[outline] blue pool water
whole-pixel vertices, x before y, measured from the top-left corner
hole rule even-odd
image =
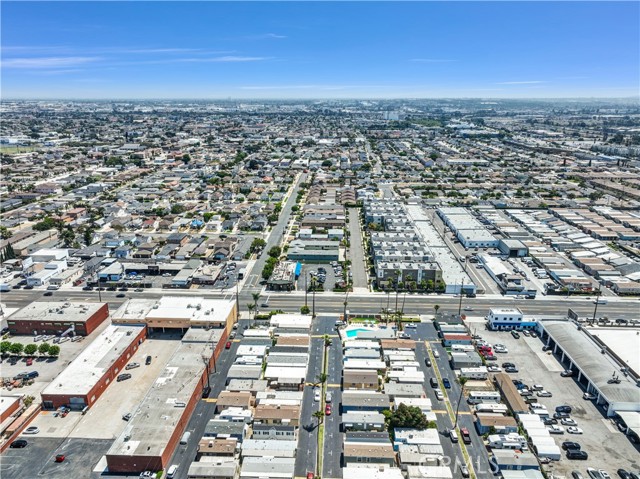
[[[368,331],[370,331],[370,329],[362,328],[353,328],[355,329],[350,329],[345,331],[347,338],[351,338],[356,337],[359,332]]]

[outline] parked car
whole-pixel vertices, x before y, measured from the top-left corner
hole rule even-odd
[[[122,416],[122,418],[123,420],[128,421],[131,419],[132,415],[131,413],[127,413]]]
[[[569,370],[565,370],[560,373],[560,375],[563,377],[569,377],[573,376],[573,371]]]
[[[560,405],[555,408],[555,411],[559,413],[565,413],[569,414],[573,411],[572,410],[571,406],[567,405]]]
[[[552,425],[547,428],[550,434],[564,434],[565,431],[563,427],[558,425]]]
[[[51,291],[47,291],[42,295],[45,296],[52,296],[53,294],[53,292]]]
[[[438,400],[444,400],[444,396],[443,392],[439,389],[434,390],[437,401]]]
[[[446,389],[451,389],[451,384],[448,378],[447,379],[446,377],[442,379],[443,384]]]
[[[316,402],[320,402],[321,398],[321,394],[320,389],[316,388],[314,391],[314,401]]]
[[[232,344],[231,341],[227,341],[225,345],[225,349],[230,349]]]
[[[55,461],[56,463],[60,463],[64,461],[66,457],[64,454],[57,454],[55,457]]]
[[[632,478],[631,474],[624,469],[621,468],[617,470],[617,474],[619,475],[621,479],[630,479]]]
[[[460,472],[462,477],[465,478],[469,478],[470,476],[469,471],[466,465],[460,465]]]
[[[130,363],[125,366],[125,370],[128,370],[140,367],[140,364],[136,362],[131,362],[133,363]]]
[[[539,397],[552,397],[552,393],[549,392],[545,390],[540,390],[542,391],[539,391],[535,394]]]
[[[25,440],[23,439],[19,439],[14,441],[10,444],[10,448],[23,448],[27,446],[28,444],[29,443]]]
[[[567,426],[577,426],[577,424],[575,420],[571,418],[562,418],[561,420],[561,424]]]
[[[132,375],[128,373],[124,373],[117,376],[117,382],[120,382],[131,378],[132,376]]]
[[[36,434],[40,432],[39,428],[36,426],[30,426],[24,430],[23,434]]]
[[[596,399],[596,395],[592,394],[588,392],[585,392],[583,395],[583,399],[588,400],[594,400]]]
[[[571,434],[583,434],[583,430],[581,428],[573,426],[571,426],[567,428],[567,432]]]
[[[569,418],[569,414],[564,412],[557,412],[553,414],[553,418],[559,420]]]
[[[566,455],[568,459],[575,460],[587,460],[588,458],[588,453],[582,450],[581,450],[569,449],[571,450],[567,450]]]
[[[326,404],[325,409],[325,415],[330,416],[332,411],[332,409],[331,404]]]
[[[515,339],[519,339],[520,337],[519,333],[517,331],[513,330],[512,329],[511,334]]]
[[[508,367],[504,369],[505,372],[510,373],[515,373],[519,372],[518,368],[514,367]]]
[[[543,422],[544,425],[551,425],[558,424],[558,420],[553,418],[546,418],[548,419],[544,419]]]
[[[146,365],[150,365],[152,361],[152,356],[148,355],[146,358],[145,363]]]
[[[562,443],[562,449],[566,450],[573,449],[580,450],[581,448],[580,444],[576,442],[570,441],[566,441]]]

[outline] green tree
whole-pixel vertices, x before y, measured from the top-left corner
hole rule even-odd
[[[184,212],[186,208],[183,205],[179,204],[175,204],[173,205],[172,206],[170,212],[175,215],[180,214]]]
[[[54,357],[55,357],[59,356],[60,352],[60,347],[57,345],[51,345],[49,348],[48,352],[49,356]]]
[[[260,293],[254,293],[256,292],[252,293],[252,298],[254,302],[253,304],[254,306],[254,308],[257,312],[257,304],[260,297]]]
[[[279,246],[274,246],[268,251],[268,255],[274,258],[279,258],[280,254],[281,254],[282,250]]]
[[[51,229],[58,227],[58,226],[60,222],[50,217],[46,217],[41,221],[32,226],[32,229],[36,231],[43,231]]]
[[[250,304],[252,303],[248,304],[247,303],[247,307],[250,314],[251,316],[251,314],[255,309],[255,308],[254,304]]]
[[[23,344],[19,343],[12,343],[10,347],[10,352],[14,355],[19,355],[22,353],[24,348]]]
[[[38,350],[38,346],[36,344],[30,343],[24,347],[24,353],[28,356],[33,356],[36,352]]]
[[[441,307],[437,304],[433,306],[435,314],[436,315],[437,315],[440,308]]]
[[[203,218],[205,223],[209,222],[211,218],[215,215],[213,212],[207,212],[203,214]]]
[[[7,239],[11,238],[12,234],[12,232],[8,230],[8,228],[4,226],[0,225],[0,237],[3,239]]]
[[[63,242],[65,247],[70,247],[74,241],[75,239],[75,235],[72,229],[71,228],[67,228],[62,231],[60,238]]]
[[[322,384],[326,382],[328,378],[328,375],[325,373],[318,373],[320,374],[316,375],[316,380],[315,385],[317,385]]]
[[[310,312],[310,308],[308,306],[304,305],[300,308],[301,314],[309,314]]]
[[[4,341],[0,342],[0,354],[4,355],[8,353],[10,351],[12,343],[9,341]]]
[[[38,350],[39,354],[44,355],[48,352],[50,348],[50,344],[45,342],[39,345]]]
[[[312,416],[318,420],[318,424],[322,424],[324,420],[325,415],[324,412],[320,411],[315,411]]]
[[[430,424],[425,415],[418,406],[408,406],[404,404],[400,404],[396,410],[392,412],[388,410],[384,412],[386,417],[388,428],[390,430],[397,428],[408,428],[422,430],[429,428]]]

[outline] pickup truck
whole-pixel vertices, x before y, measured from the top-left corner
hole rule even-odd
[[[470,434],[467,428],[460,428],[460,432],[462,437],[462,439],[465,444],[471,444],[471,439]]]

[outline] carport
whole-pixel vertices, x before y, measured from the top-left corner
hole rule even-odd
[[[596,403],[604,408],[607,416],[612,416],[621,411],[633,411],[640,412],[640,390],[637,385],[621,371],[623,366],[616,361],[603,349],[590,338],[587,332],[577,327],[574,323],[567,321],[541,321],[543,341],[553,349],[554,354],[559,354],[561,363],[568,369],[573,371],[579,383],[583,385],[587,391],[596,395]],[[611,383],[613,377],[619,379],[619,383]]]

